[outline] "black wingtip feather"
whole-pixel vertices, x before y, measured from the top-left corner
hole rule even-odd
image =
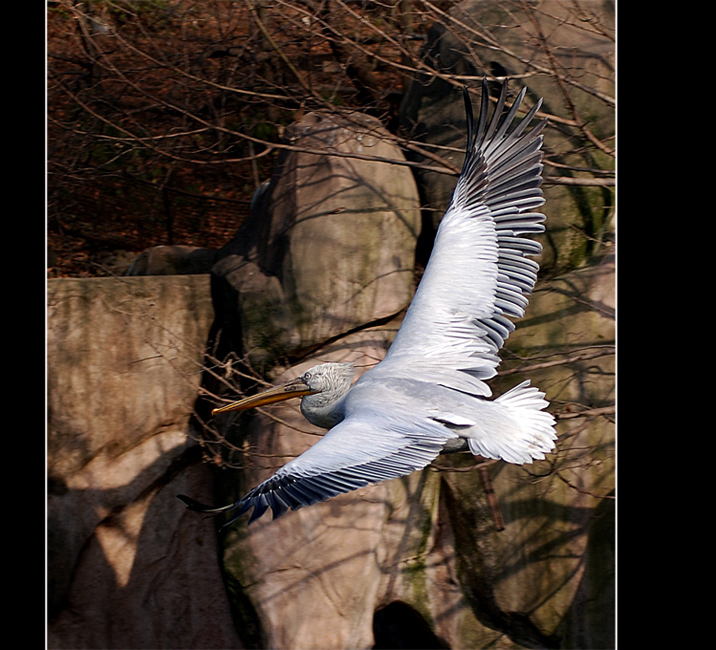
[[[503,115],[503,111],[507,96],[507,82],[505,81],[501,86],[500,93],[487,130],[479,136],[480,145],[490,141],[498,130],[498,126]],[[484,86],[482,102],[485,106],[489,106],[489,92],[486,83]]]
[[[463,85],[463,97],[465,106],[467,127],[467,135],[466,152],[463,170],[470,157],[470,153],[474,143],[474,117],[472,103],[467,87]]]

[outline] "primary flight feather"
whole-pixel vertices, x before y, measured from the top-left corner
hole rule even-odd
[[[490,118],[488,84],[483,80],[481,111],[475,125],[468,93],[464,90],[468,131],[466,157],[449,206],[439,226],[429,262],[401,326],[385,358],[351,385],[354,373],[353,364],[329,363],[318,365],[287,384],[214,410],[214,413],[245,409],[293,397],[301,397],[301,411],[311,423],[329,430],[318,442],[235,503],[213,509],[179,494],[189,509],[214,514],[233,511],[225,527],[253,508],[249,524],[271,509],[274,517],[370,484],[412,473],[430,464],[443,451],[464,446],[477,455],[519,464],[542,458],[555,446],[554,420],[543,393],[525,381],[493,401],[486,381],[495,375],[500,360],[497,354],[514,328],[511,318],[521,318],[537,278],[538,264],[528,257],[541,253],[541,244],[525,237],[543,231],[544,214],[532,212],[545,202],[540,187],[543,120],[529,128],[542,102],[537,102],[522,120],[513,125],[527,90],[523,88],[509,110],[505,110],[507,92],[505,83]]]

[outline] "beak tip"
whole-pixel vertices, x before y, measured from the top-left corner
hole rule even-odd
[[[218,407],[212,409],[211,414],[213,416],[224,412],[231,409],[229,409],[227,406]],[[229,404],[228,406],[233,406],[233,404]]]
[[[246,397],[236,402],[218,408],[214,408],[211,413],[212,416],[222,413],[239,410],[245,410],[295,397],[302,397],[314,392],[304,383],[298,383],[295,381],[282,386],[278,386],[253,396]]]

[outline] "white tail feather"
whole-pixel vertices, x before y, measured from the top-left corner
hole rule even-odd
[[[511,463],[522,464],[545,458],[545,454],[554,448],[557,437],[554,429],[555,419],[551,414],[543,410],[549,405],[544,398],[544,393],[531,386],[529,380],[520,384],[490,403],[495,409],[488,427],[480,427],[481,435],[467,439],[471,453],[486,457],[504,460]]]

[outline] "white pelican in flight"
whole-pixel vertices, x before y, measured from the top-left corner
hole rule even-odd
[[[545,395],[526,381],[493,400],[486,381],[495,375],[500,360],[497,354],[515,325],[508,318],[521,318],[537,278],[538,264],[527,256],[540,254],[540,243],[524,237],[544,231],[544,215],[532,211],[544,202],[541,189],[541,135],[546,119],[528,128],[540,106],[541,100],[512,128],[527,89],[523,89],[507,111],[505,83],[492,116],[488,117],[489,93],[483,79],[481,111],[475,126],[469,96],[464,89],[468,129],[466,158],[450,204],[440,223],[429,262],[400,328],[384,359],[352,384],[354,369],[351,363],[323,363],[286,384],[214,410],[213,414],[246,409],[294,397],[301,397],[301,411],[309,422],[329,430],[321,439],[235,503],[215,508],[203,505],[186,496],[178,495],[190,510],[215,514],[234,511],[226,527],[253,507],[249,524],[271,508],[274,517],[374,483],[403,476],[426,467],[442,452],[466,447],[474,454],[521,465],[544,457],[555,445],[554,417],[546,411]]]

